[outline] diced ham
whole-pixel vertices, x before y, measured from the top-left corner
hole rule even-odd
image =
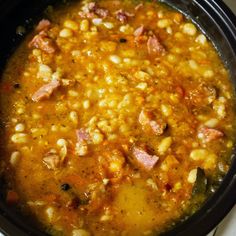
[[[51,170],[55,170],[59,167],[60,163],[60,158],[56,153],[50,152],[49,153],[48,152],[44,158],[43,157],[43,162],[47,167],[47,168]]]
[[[98,7],[98,4],[95,2],[91,2],[89,3],[88,3],[84,9],[84,11],[80,12],[79,11],[79,15],[83,18],[93,18],[97,16],[102,17],[100,18],[105,18],[109,15],[109,11],[106,9]]]
[[[49,54],[51,54],[55,53],[56,49],[56,46],[54,42],[51,38],[50,39],[45,31],[42,31],[34,37],[28,45],[30,48],[34,48],[33,47],[41,50]]]
[[[154,119],[154,115],[150,112],[149,112],[142,110],[140,114],[138,119],[140,124],[146,128],[146,127],[150,127],[152,131],[153,132],[157,135],[162,135],[166,129],[167,128],[167,124],[162,120],[161,119],[157,120]]]
[[[90,136],[88,132],[83,128],[76,130],[77,141],[79,142],[82,141],[89,141],[90,140]]]
[[[39,89],[33,94],[32,99],[35,102],[37,102],[45,98],[49,98],[54,91],[60,86],[60,82],[57,80],[52,80],[51,82],[43,86]]]
[[[152,120],[151,122],[150,120],[150,124],[149,122],[151,129],[152,127],[152,131],[157,135],[162,135],[166,129],[167,128],[167,124],[161,120],[157,120],[157,121]]]
[[[51,22],[50,21],[46,19],[42,19],[38,24],[36,28],[36,31],[40,32],[41,31],[49,29],[50,25],[51,27]]]
[[[145,30],[144,27],[144,25],[141,25],[141,26],[137,28],[134,32],[134,36],[137,37],[138,37],[142,36]]]
[[[203,106],[211,104],[217,99],[217,89],[213,86],[202,83],[197,88],[195,87],[189,87],[187,91],[186,92],[186,97],[193,105],[198,106]]]
[[[153,36],[149,36],[147,43],[148,53],[152,55],[161,55],[165,54],[166,51],[164,47],[159,40],[154,34]]]
[[[95,11],[97,7],[97,6],[96,2],[90,2],[90,4],[89,2],[87,6],[88,10],[93,11]]]
[[[149,154],[143,149],[139,147],[134,147],[132,151],[134,157],[138,164],[143,168],[148,171],[149,171],[154,168],[154,167],[159,159],[159,157],[155,155],[151,155]]]
[[[202,139],[205,142],[210,142],[218,139],[224,136],[224,133],[216,129],[205,127],[201,127],[198,132],[198,138]]]
[[[148,122],[150,122],[152,118],[152,114],[149,112],[142,110],[139,115],[139,119],[138,117],[139,123],[142,125],[146,125],[150,123]]]
[[[133,17],[134,15],[134,14],[127,12],[121,9],[117,11],[116,14],[116,18],[123,23],[127,22],[129,18],[129,17]]]
[[[79,156],[85,156],[88,152],[88,143],[90,140],[90,136],[88,132],[83,128],[76,130],[77,141],[75,149],[75,153]]]
[[[96,17],[97,16],[93,13],[86,13],[81,11],[81,12],[78,13],[81,18],[86,18],[91,19]]]
[[[97,15],[102,18],[106,18],[107,17],[109,13],[107,9],[99,8],[97,8],[95,12],[96,14]]]

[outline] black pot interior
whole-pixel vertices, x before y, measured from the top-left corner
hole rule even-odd
[[[217,49],[226,66],[230,72],[232,82],[235,89],[236,85],[236,27],[233,22],[236,22],[236,19],[232,12],[219,0],[159,0],[179,10],[194,21],[211,40]],[[235,157],[236,151],[233,152],[231,168],[223,180],[219,188],[216,192],[204,205],[197,213],[165,234],[166,236],[173,235],[205,235],[218,224],[229,211],[236,202],[236,159]],[[56,4],[63,1],[49,0],[13,0],[11,1],[0,1],[0,27],[2,31],[0,41],[0,67],[3,71],[7,59],[23,39],[25,35],[16,35],[16,28],[20,25],[24,26],[29,33],[35,22],[43,16],[43,12],[47,6]],[[0,230],[7,235],[15,235],[19,236],[32,235],[46,235],[33,226],[32,222],[4,204],[3,195],[0,191]],[[1,189],[4,185],[0,182]]]

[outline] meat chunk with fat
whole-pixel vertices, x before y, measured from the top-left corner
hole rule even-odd
[[[196,88],[194,87],[190,87],[186,92],[186,97],[191,103],[192,104],[196,106],[205,106],[211,104],[216,100],[218,95],[217,92],[217,88],[216,88],[213,86],[202,83]]]
[[[167,122],[166,124],[163,120],[159,119],[160,120],[151,120],[150,123],[149,123],[152,130],[156,135],[162,135],[166,129],[167,127]]]
[[[160,41],[157,37],[156,35],[151,35],[153,36],[149,36],[147,43],[148,53],[151,55],[158,55],[156,56],[164,55],[166,51],[164,46],[162,45]]]
[[[77,130],[76,131],[77,140],[78,142],[83,141],[89,141],[90,140],[90,136],[88,132],[87,133],[86,129],[82,128]]]
[[[54,41],[49,37],[45,31],[42,31],[34,37],[30,42],[28,45],[31,48],[36,48],[41,50],[49,54],[51,54],[55,53],[56,49],[56,45]]]
[[[168,124],[161,119],[155,119],[153,114],[150,112],[149,112],[142,110],[140,114],[138,119],[140,124],[142,125],[144,129],[151,128],[152,132],[153,132],[157,135],[162,135],[166,129]]]
[[[205,127],[201,127],[198,132],[198,138],[202,139],[205,142],[210,142],[218,139],[224,136],[224,133],[216,129]]]
[[[75,153],[79,156],[83,156],[87,155],[88,151],[88,143],[90,140],[90,136],[88,132],[83,128],[76,130],[77,141],[75,149]]]
[[[141,25],[141,26],[137,28],[134,32],[134,36],[137,37],[139,37],[143,35],[145,31],[144,25]]]
[[[120,22],[124,23],[128,21],[129,17],[133,17],[134,15],[134,14],[127,12],[122,9],[118,10],[116,13],[116,17]]]
[[[109,11],[107,9],[101,8],[100,8],[96,2],[91,2],[89,3],[85,6],[83,11],[79,12],[79,15],[83,18],[93,18],[97,16],[102,17],[100,18],[105,18],[109,15]]]
[[[152,119],[152,115],[153,117],[152,113],[142,110],[139,115],[139,118],[138,119],[140,124],[144,126],[145,125],[149,124],[149,123]]]
[[[155,155],[152,155],[148,154],[148,152],[143,149],[139,147],[133,147],[132,153],[135,159],[139,166],[140,166],[146,170],[149,171],[154,168],[159,159],[159,157]]]
[[[48,30],[51,25],[51,22],[50,21],[46,19],[42,19],[38,24],[36,28],[36,31],[41,32],[39,31]]]
[[[59,87],[60,87],[60,82],[57,80],[52,80],[51,82],[45,85],[44,85],[40,88],[33,94],[32,99],[34,102],[38,102],[43,99],[48,98],[49,98],[54,91]]]

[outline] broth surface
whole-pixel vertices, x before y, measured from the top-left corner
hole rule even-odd
[[[26,214],[32,216],[45,231],[52,235],[88,236],[117,235],[127,236],[156,235],[171,228],[184,217],[193,214],[217,188],[229,167],[235,133],[234,95],[228,72],[221,61],[216,50],[200,30],[180,13],[154,1],[110,0],[102,0],[97,2],[79,1],[65,4],[56,9],[47,8],[48,19],[42,19],[9,60],[0,85],[1,121],[1,152],[0,173],[7,181],[6,202],[10,205],[16,205]]]

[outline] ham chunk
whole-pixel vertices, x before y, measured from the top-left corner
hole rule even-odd
[[[42,19],[38,24],[36,28],[36,31],[40,32],[44,30],[48,30],[51,25],[51,22],[50,21],[46,19]]]
[[[90,136],[88,132],[83,128],[76,130],[77,141],[79,142],[82,141],[89,141],[90,140]]]
[[[166,129],[167,127],[167,123],[160,119],[156,120],[154,119],[154,115],[150,112],[149,112],[142,110],[140,114],[138,119],[140,124],[142,125],[145,130],[149,128],[151,128],[152,132],[153,132],[157,135],[162,135]]]
[[[157,56],[165,54],[166,51],[164,47],[159,40],[154,34],[153,36],[149,36],[147,43],[148,53],[152,55],[157,55]]]
[[[137,28],[134,32],[134,36],[137,37],[138,37],[142,36],[145,30],[144,27],[144,25],[141,25],[141,26]]]
[[[153,120],[149,122],[151,123],[149,123],[152,130],[156,135],[162,135],[166,129],[167,128],[167,124],[162,120],[160,119],[156,121]]]
[[[59,167],[60,163],[60,157],[56,154],[52,152],[48,152],[50,153],[47,153],[45,157],[43,158],[43,162],[47,167],[47,168],[51,170],[55,170]]]
[[[45,31],[42,31],[34,37],[28,45],[31,48],[36,48],[41,50],[49,54],[51,54],[55,53],[56,49],[56,46],[54,42],[51,38],[50,39]]]
[[[49,83],[43,86],[33,94],[32,99],[34,102],[38,102],[43,99],[45,98],[49,98],[54,91],[60,86],[60,82],[58,80],[54,80]]]
[[[218,139],[224,136],[224,133],[216,129],[205,127],[201,127],[198,132],[198,138],[202,139],[205,142],[210,142]]]
[[[138,119],[140,124],[144,126],[145,125],[149,124],[152,118],[152,114],[149,112],[142,110],[140,114],[139,113],[139,117]]]
[[[159,157],[155,155],[151,155],[149,154],[143,149],[139,147],[134,147],[132,151],[132,153],[135,159],[140,166],[146,170],[149,171],[154,168],[154,167],[159,159]]]
[[[79,156],[83,156],[87,155],[88,151],[88,143],[90,140],[90,136],[88,132],[83,128],[76,130],[77,141],[75,149],[75,153]]]
[[[134,14],[127,12],[121,9],[116,12],[116,17],[120,22],[124,23],[128,21],[129,17],[133,17],[134,15]]]
[[[79,12],[79,15],[83,18],[93,18],[97,16],[101,17],[102,18],[106,18],[109,14],[108,10],[103,8],[100,8],[96,2],[91,2],[87,4],[84,8],[82,12]]]
[[[195,87],[189,88],[186,94],[187,99],[194,105],[197,106],[204,106],[212,104],[217,98],[217,89],[214,87],[210,85],[207,85],[203,83],[201,84],[197,88]]]

